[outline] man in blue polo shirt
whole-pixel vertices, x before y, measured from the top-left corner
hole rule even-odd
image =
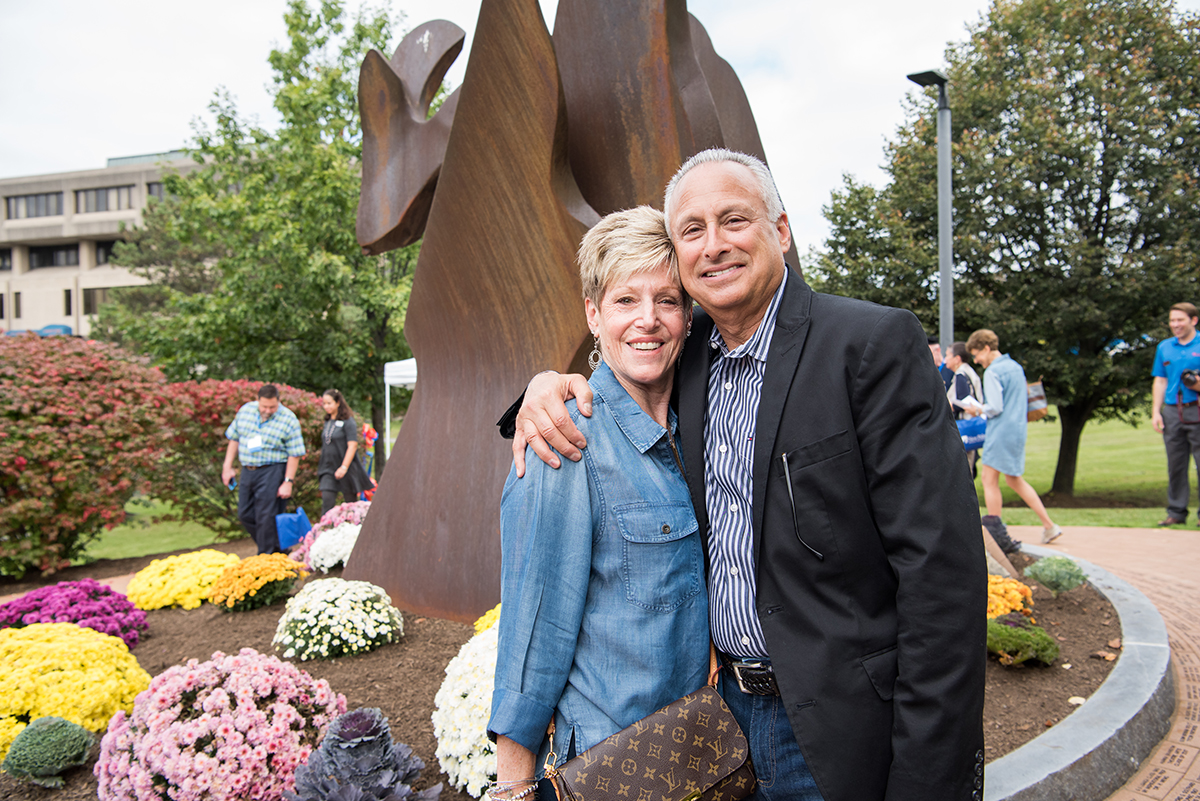
[[[222,474],[222,482],[229,485],[235,476],[233,462],[236,456],[243,468],[239,491],[238,516],[245,529],[257,545],[259,554],[280,552],[274,516],[284,510],[285,500],[291,496],[293,483],[300,459],[305,453],[299,422],[294,413],[280,403],[278,390],[274,385],[265,384],[258,391],[258,399],[243,405],[225,432],[228,443]]]
[[[1152,372],[1153,378],[1152,423],[1155,430],[1163,433],[1168,462],[1168,494],[1167,517],[1158,524],[1168,526],[1186,523],[1188,515],[1189,483],[1189,457],[1195,458],[1200,469],[1200,408],[1198,404],[1200,383],[1196,375],[1200,370],[1200,342],[1196,338],[1196,328],[1199,318],[1196,306],[1186,301],[1171,306],[1168,323],[1174,336],[1159,343]]]

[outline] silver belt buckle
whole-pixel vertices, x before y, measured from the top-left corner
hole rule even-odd
[[[732,664],[733,672],[740,690],[745,694],[758,694],[747,687],[743,680],[741,673],[741,668],[760,669],[764,667],[762,661],[748,662],[743,660]]]

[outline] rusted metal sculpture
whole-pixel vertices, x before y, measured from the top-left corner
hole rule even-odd
[[[382,585],[403,609],[467,621],[499,601],[499,494],[512,457],[493,426],[505,406],[521,392],[528,376],[550,364],[567,368],[582,361],[589,345],[574,254],[581,236],[599,218],[580,197],[567,162],[566,117],[551,40],[536,0],[484,0],[464,84],[417,266],[405,331],[420,366],[420,379],[394,452],[345,574]]]
[[[357,218],[357,236],[366,253],[377,254],[408,245],[420,239],[425,228],[455,114],[459,91],[452,92],[431,119],[428,111],[448,69],[461,51],[466,34],[460,27],[442,19],[418,26],[403,39],[389,62],[377,51],[369,52],[361,68],[358,95],[363,128],[363,180]]]
[[[424,614],[470,621],[499,601],[499,498],[511,457],[492,424],[538,369],[586,372],[584,353],[590,348],[573,254],[583,233],[601,214],[643,203],[661,207],[662,187],[684,159],[707,147],[725,145],[763,156],[750,107],[733,71],[715,52],[701,25],[687,13],[685,0],[561,0],[552,41],[535,0],[483,0],[472,50],[444,156],[432,145],[410,144],[431,129],[420,129],[435,73],[440,78],[450,61],[409,54],[429,31],[429,52],[450,53],[452,38],[431,22],[407,36],[390,63],[374,53],[363,64],[364,174],[358,233],[365,251],[375,253],[413,241],[425,229],[405,330],[420,367],[420,382],[345,575],[382,585],[401,608]]]

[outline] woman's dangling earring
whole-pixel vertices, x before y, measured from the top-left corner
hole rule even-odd
[[[602,357],[598,335],[593,334],[594,340],[594,346],[588,357],[588,363],[591,370],[595,371],[602,361]]]
[[[685,339],[689,337],[692,331],[692,320],[689,319],[688,323],[687,323],[685,335]]]

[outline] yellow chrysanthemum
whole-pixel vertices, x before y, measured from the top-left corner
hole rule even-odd
[[[96,732],[103,731],[117,710],[131,711],[136,695],[149,686],[150,676],[140,666],[121,639],[70,623],[51,623],[0,629],[0,761],[4,757],[12,740],[23,727],[20,718],[31,720],[44,716],[58,716]]]
[[[207,599],[211,587],[222,575],[226,569],[240,561],[238,556],[211,549],[203,550],[154,560],[151,564],[135,575],[129,584],[126,595],[138,608],[146,611],[172,606],[179,606],[185,609],[196,609]]]
[[[5,716],[0,718],[0,760],[2,760],[7,753],[13,741],[20,732],[25,728],[27,724],[18,720],[15,717]]]
[[[989,575],[988,580],[988,602],[987,617],[991,619],[1015,611],[1019,612],[1027,616],[1031,616],[1033,603],[1032,592],[1028,586],[1012,578]]]
[[[260,591],[267,589],[271,598],[260,605],[266,605],[285,596],[297,578],[302,578],[307,574],[302,565],[283,554],[260,554],[229,566],[210,589],[208,599],[212,603],[230,608],[248,608],[257,604],[248,604],[248,599],[256,597]],[[270,588],[278,591],[273,593]]]
[[[488,629],[497,624],[500,615],[501,605],[498,604],[474,622],[474,627],[475,633],[478,634]]]

